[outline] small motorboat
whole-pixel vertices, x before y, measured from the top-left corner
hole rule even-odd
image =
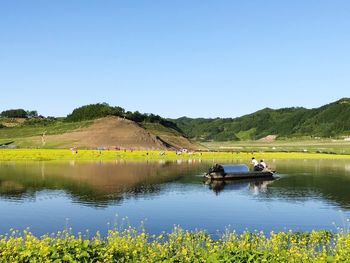
[[[215,166],[211,167],[207,173],[204,176],[209,179],[214,180],[228,180],[258,178],[273,178],[275,171],[267,170],[267,169],[260,171],[250,171],[248,166],[244,164],[232,164],[222,165],[216,164]]]

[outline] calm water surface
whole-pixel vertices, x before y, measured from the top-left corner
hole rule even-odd
[[[269,160],[269,164],[278,171],[279,179],[272,181],[246,181],[211,184],[204,182],[201,174],[211,166],[211,162],[186,161],[164,162],[12,162],[0,163],[0,234],[4,234],[12,228],[21,230],[28,227],[37,235],[54,232],[70,227],[76,232],[88,230],[93,233],[99,230],[104,234],[113,227],[122,228],[129,224],[138,228],[143,220],[147,232],[154,233],[171,230],[175,224],[187,229],[204,229],[213,234],[223,231],[229,226],[239,232],[246,230],[262,230],[266,231],[326,229],[335,230],[335,226],[349,227],[347,220],[350,216],[350,161],[334,160]]]

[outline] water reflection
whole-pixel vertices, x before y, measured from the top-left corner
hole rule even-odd
[[[251,194],[255,195],[266,192],[267,190],[268,185],[272,183],[273,181],[277,179],[278,178],[260,178],[256,179],[250,179],[228,180],[206,180],[205,183],[209,188],[211,190],[217,195],[224,190],[227,191],[236,190],[247,189],[249,190]]]
[[[231,224],[237,230],[256,229],[268,231],[289,229],[306,230],[325,228],[332,228],[332,222],[339,218],[339,209],[343,210],[346,218],[350,217],[350,196],[348,188],[350,184],[349,161],[333,160],[268,160],[269,165],[278,171],[279,180],[267,180],[210,182],[203,184],[203,173],[218,160],[211,162],[200,162],[193,161],[129,162],[120,161],[116,162],[12,162],[0,163],[0,233],[4,233],[13,227],[17,229],[29,227],[37,234],[43,234],[57,230],[62,230],[68,217],[71,225],[76,231],[84,231],[88,229],[94,231],[106,229],[107,222],[111,222],[117,212],[121,217],[128,216],[134,225],[138,225],[142,220],[147,219],[147,228],[152,233],[171,230],[174,224],[178,224],[187,229],[201,228],[213,233]],[[237,160],[240,164],[245,161]]]
[[[138,195],[155,194],[159,192],[162,184],[178,180],[187,175],[200,172],[201,166],[196,163],[182,162],[184,163],[172,162],[126,162],[122,161],[112,162],[79,162],[72,161],[64,163],[58,162],[6,163],[0,163],[0,197],[13,200],[22,201],[39,191],[46,190],[63,190],[71,195],[75,202],[91,205],[104,206],[114,202],[118,202],[130,195],[137,197]]]
[[[64,162],[12,162],[0,163],[0,198],[20,202],[34,198],[37,192],[45,190],[61,190],[70,195],[73,202],[94,206],[108,206],[109,204],[121,202],[126,198],[133,197],[154,196],[159,195],[167,183],[176,182],[183,185],[196,185],[201,184],[203,178],[193,175],[200,175],[210,167],[213,163],[193,161],[127,162],[123,161],[107,162],[78,162],[74,161]],[[241,181],[207,182],[208,188],[218,195],[221,191],[244,189],[247,194],[259,195],[263,199],[277,199],[302,201],[312,198],[321,198],[339,205],[344,208],[350,208],[350,196],[348,188],[350,183],[349,160],[269,160],[270,164],[276,169],[281,177],[279,181],[271,181],[266,179],[250,181]]]
[[[281,180],[279,180],[272,185],[271,184],[270,190],[266,196],[268,198],[277,198],[287,200],[294,200],[298,201],[309,200],[310,198],[326,200],[347,209],[350,208],[350,195],[349,191],[350,179],[350,173],[348,170],[349,160],[282,160],[276,163],[277,170],[282,176]]]

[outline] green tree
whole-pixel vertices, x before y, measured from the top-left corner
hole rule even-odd
[[[27,118],[28,116],[27,111],[26,111],[23,109],[8,109],[10,110],[3,111],[1,114],[2,117],[13,118]]]
[[[67,121],[71,121],[73,122],[85,120],[90,120],[98,118],[105,117],[109,115],[116,115],[120,113],[118,112],[123,112],[123,109],[119,107],[115,108],[110,106],[106,103],[99,103],[95,104],[91,104],[87,105],[74,109],[72,113],[67,116],[66,119]]]

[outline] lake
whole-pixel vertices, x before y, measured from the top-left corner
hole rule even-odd
[[[8,233],[11,228],[21,230],[27,227],[36,235],[40,235],[66,229],[71,227],[74,233],[88,231],[93,234],[98,230],[104,235],[111,228],[123,229],[129,225],[136,227],[144,226],[147,232],[156,234],[165,231],[171,231],[175,224],[189,230],[203,229],[214,235],[222,232],[228,227],[239,232],[246,230],[281,231],[291,229],[295,231],[318,229],[326,229],[336,231],[336,227],[349,227],[350,209],[350,162],[345,160],[268,160],[269,165],[278,171],[278,179],[271,181],[241,181],[210,184],[204,181],[202,175],[214,162],[194,161],[178,161],[139,162],[112,161],[82,162],[71,161],[63,162],[0,162],[0,234]],[[249,163],[249,160],[233,160],[232,163]]]

